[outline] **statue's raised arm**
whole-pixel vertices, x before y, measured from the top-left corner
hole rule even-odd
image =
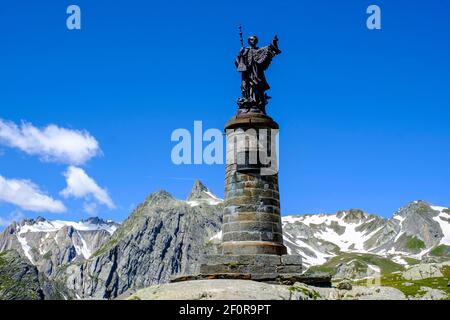
[[[272,58],[281,53],[281,51],[278,47],[278,38],[275,34],[271,44],[261,48],[257,48],[258,39],[255,35],[248,38],[249,47],[246,48],[242,47],[235,61],[236,68],[242,75],[241,89],[242,97],[238,99],[239,110],[237,114],[246,113],[261,113],[265,114],[265,107],[270,97],[265,93],[270,87],[266,80],[264,72],[269,66],[272,60]]]
[[[272,41],[272,44],[271,45],[273,49],[276,54],[280,54],[281,52],[281,50],[279,50],[278,43],[279,40],[277,35],[275,35]]]
[[[275,35],[270,45],[263,47],[257,50],[257,56],[256,61],[260,64],[264,71],[268,68],[271,62],[273,57],[281,53],[281,50],[279,50],[278,45],[278,37]]]

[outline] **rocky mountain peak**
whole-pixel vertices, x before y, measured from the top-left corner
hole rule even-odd
[[[187,200],[190,201],[200,199],[206,198],[204,197],[208,195],[205,193],[209,192],[208,188],[199,180],[196,180],[193,186],[190,194]]]
[[[342,218],[345,222],[355,222],[360,221],[367,218],[368,216],[365,212],[359,209],[352,209],[344,211],[340,211],[336,214],[338,218]]]
[[[170,201],[176,200],[170,193],[164,190],[161,190],[154,193],[153,193],[146,199],[145,204],[150,205],[157,205],[155,206],[163,205],[169,201]]]
[[[425,201],[421,200],[417,200],[409,203],[399,209],[394,215],[395,216],[399,216],[404,218],[409,217],[413,215],[432,216],[436,215],[436,213],[432,208],[431,204]]]
[[[101,218],[97,217],[89,217],[91,218],[81,220],[82,223],[86,223],[96,225],[119,225],[119,224],[113,221],[109,220],[107,221]]]
[[[211,205],[216,205],[222,202],[223,200],[214,195],[200,180],[196,180],[194,184],[190,194],[186,202],[192,206],[200,205],[198,204],[202,203],[205,203]]]
[[[35,219],[35,222],[39,223],[37,222],[44,222],[48,220],[44,218],[45,217],[39,216]]]

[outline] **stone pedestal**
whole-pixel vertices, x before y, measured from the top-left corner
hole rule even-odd
[[[259,281],[284,283],[294,282],[294,277],[300,278],[302,270],[301,256],[293,256],[287,255],[287,248],[283,245],[282,226],[280,211],[280,199],[278,183],[278,170],[276,141],[279,126],[273,119],[265,115],[251,113],[236,115],[226,124],[225,129],[227,140],[224,211],[222,233],[221,255],[212,255],[203,257],[203,263],[200,268],[200,275],[207,277],[234,278],[238,277]]]
[[[233,117],[226,125],[225,129],[227,140],[227,159],[225,181],[225,206],[222,231],[223,235],[222,254],[263,254],[282,255],[288,252],[283,244],[282,229],[280,211],[280,199],[278,185],[278,167],[276,155],[276,136],[278,132],[278,124],[269,117],[261,114],[246,114]]]
[[[276,154],[276,141],[279,125],[269,117],[262,114],[249,113],[236,115],[225,126],[227,141],[224,211],[222,233],[221,254],[204,256],[200,268],[200,273],[196,275],[179,276],[171,281],[175,282],[200,279],[245,279],[272,283],[289,284],[300,282],[316,285],[331,285],[331,277],[311,278],[302,276],[302,257],[298,255],[287,255],[287,250],[283,243],[279,188],[278,183],[278,166]]]
[[[301,274],[301,256],[297,255],[285,255],[259,254],[240,254],[236,255],[222,254],[217,255],[208,255],[203,257],[203,263],[200,268],[200,273],[196,275],[188,275],[175,278],[172,282],[195,280],[216,279],[232,279],[249,280],[269,283],[291,285],[297,282],[308,283],[306,284],[321,286],[329,286],[331,283],[329,277],[315,278],[306,277]]]

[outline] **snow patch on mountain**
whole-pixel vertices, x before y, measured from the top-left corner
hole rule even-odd
[[[117,228],[117,224],[107,223],[99,223],[101,224],[92,223],[90,220],[77,222],[72,221],[52,220],[53,221],[41,219],[35,223],[31,224],[26,224],[20,227],[20,233],[37,232],[43,232],[47,233],[52,232],[56,232],[63,228],[69,226],[73,228],[78,231],[94,231],[105,230],[111,235],[115,232]]]
[[[209,241],[222,241],[222,239],[223,235],[222,230],[220,231],[210,238]]]
[[[328,259],[332,257],[332,255],[322,252],[313,247],[300,238],[294,237],[290,234],[285,232],[286,237],[284,237],[284,241],[289,242],[294,245],[300,249],[300,254],[303,259],[303,263],[310,265],[319,265],[325,263]],[[305,252],[304,247],[314,254],[310,255]],[[293,241],[289,240],[291,239],[296,239]]]
[[[405,259],[401,256],[394,256],[391,260],[396,263],[402,265],[408,265],[408,262],[404,260]]]
[[[289,223],[301,223],[309,227],[315,227],[319,230],[314,233],[314,237],[329,242],[333,243],[339,247],[343,251],[367,252],[364,248],[364,243],[383,228],[381,227],[373,231],[366,231],[368,230],[359,231],[358,228],[373,221],[374,219],[347,222],[345,220],[346,212],[342,212],[342,215],[332,214],[304,215],[306,216],[290,216],[282,217],[282,221],[284,224]],[[338,232],[336,228],[343,228],[344,232]]]
[[[92,253],[89,249],[89,248],[85,240],[78,230],[77,233],[82,243],[81,252],[85,259],[89,259],[91,257]]]
[[[445,236],[441,239],[440,244],[446,245],[450,245],[450,214],[446,212],[443,211],[449,209],[445,207],[433,206],[431,206],[432,209],[439,212],[439,215],[433,218],[440,226],[442,231],[444,235]]]
[[[381,270],[379,266],[368,264],[368,266],[367,264],[368,268],[377,273],[381,273]]]
[[[195,207],[201,205],[201,204],[216,205],[220,204],[223,201],[212,199],[201,199],[203,200],[198,200],[186,201],[186,203],[192,207]]]
[[[17,239],[19,242],[24,253],[31,263],[33,263],[33,259],[30,252],[31,252],[31,248],[28,244],[26,238],[22,236],[24,232],[23,231],[19,231],[16,235]]]

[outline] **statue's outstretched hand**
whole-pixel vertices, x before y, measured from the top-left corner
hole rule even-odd
[[[276,54],[280,54],[281,52],[278,47],[278,40],[279,40],[277,35],[275,35],[272,42],[272,46],[275,48]]]

